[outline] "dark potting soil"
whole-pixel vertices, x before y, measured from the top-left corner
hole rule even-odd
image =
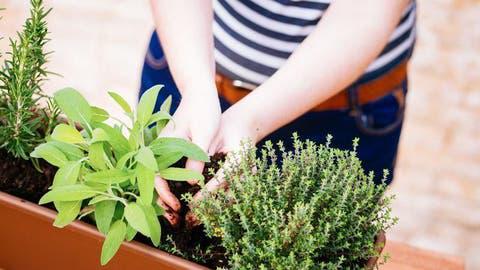
[[[189,210],[188,203],[184,200],[180,199],[184,194],[189,193],[193,195],[201,189],[198,185],[192,186],[186,182],[170,181],[169,184],[171,190],[181,202],[182,206],[180,212],[180,222],[175,227],[171,225],[162,217],[162,237],[164,238],[162,242],[168,244],[176,250],[177,255],[181,256],[187,259],[195,261],[208,267],[214,269],[227,266],[227,259],[225,256],[225,250],[221,245],[221,238],[210,238],[204,233],[204,229],[202,225],[192,227],[185,221],[185,217]],[[220,163],[225,159],[225,154],[217,154],[212,157],[210,162],[206,164],[203,174],[207,183],[213,176],[211,172],[217,172],[220,167]],[[182,167],[185,163],[184,159],[174,166]]]
[[[10,194],[35,203],[38,203],[39,199],[47,192],[52,183],[56,168],[47,163],[42,160],[38,161],[42,172],[39,171],[33,166],[32,161],[14,157],[4,150],[0,150],[0,190]]]

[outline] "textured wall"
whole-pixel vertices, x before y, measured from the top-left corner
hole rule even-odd
[[[465,256],[468,269],[480,269],[480,167],[480,19],[480,2],[472,0],[419,0],[419,36],[417,49],[411,67],[411,91],[408,97],[409,104],[401,146],[396,180],[390,191],[398,195],[394,208],[401,221],[389,235],[391,239],[396,239],[424,248]],[[64,76],[52,78],[45,86],[49,92],[68,85],[81,89],[94,104],[108,105],[106,90],[120,91],[130,102],[135,100],[144,51],[152,26],[147,0],[92,0],[78,1],[68,0],[56,1],[50,0],[46,2],[55,8],[49,19],[52,42],[49,47],[56,52],[52,55],[50,69]],[[7,8],[0,23],[0,36],[12,35],[21,24],[28,8],[27,0],[0,0],[0,5]],[[7,43],[5,39],[0,41],[0,48],[4,49]],[[115,106],[111,109],[119,113]]]

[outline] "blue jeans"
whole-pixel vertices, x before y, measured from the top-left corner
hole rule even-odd
[[[297,132],[302,139],[308,139],[320,143],[325,143],[328,133],[334,137],[331,146],[342,149],[352,149],[352,142],[354,138],[359,138],[360,142],[357,152],[365,170],[375,172],[375,183],[380,183],[383,177],[383,169],[390,170],[386,183],[390,184],[393,178],[399,140],[402,127],[404,106],[400,105],[397,99],[392,93],[382,98],[367,104],[346,110],[338,110],[315,112],[308,112],[289,124],[274,132],[265,139],[275,142],[281,140],[285,142],[285,147],[290,145],[292,133]],[[154,85],[160,84],[164,85],[157,101],[157,110],[163,100],[172,94],[172,113],[178,107],[181,97],[166,63],[161,46],[155,33],[151,39],[142,72],[140,95],[146,90]],[[220,96],[222,111],[226,110],[231,105]],[[401,87],[404,94],[408,91],[406,80]]]

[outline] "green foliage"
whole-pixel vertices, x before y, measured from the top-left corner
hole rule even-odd
[[[373,173],[365,175],[355,151],[344,151],[332,148],[328,145],[318,145],[310,141],[301,142],[294,134],[294,151],[286,152],[281,142],[278,146],[280,151],[276,151],[271,143],[267,143],[260,158],[255,156],[256,150],[247,146],[236,156],[241,158],[232,159],[233,164],[226,169],[225,173],[229,191],[217,191],[196,204],[194,211],[204,225],[208,235],[221,237],[222,246],[226,249],[230,267],[234,269],[362,269],[369,258],[378,255],[374,243],[375,236],[382,230],[386,230],[396,222],[396,218],[392,218],[390,204],[393,197],[384,197],[385,185],[376,186],[373,181]],[[284,160],[281,166],[276,163],[278,152]]]
[[[18,33],[17,40],[10,39],[10,52],[6,52],[7,58],[0,70],[0,148],[5,148],[9,153],[18,158],[28,159],[28,155],[35,146],[44,141],[45,134],[49,134],[51,127],[55,126],[58,113],[58,109],[52,101],[47,98],[47,107],[43,109],[37,107],[38,100],[44,96],[41,86],[48,73],[45,68],[48,54],[44,48],[48,40],[47,36],[48,32],[45,18],[51,10],[44,10],[43,0],[31,0],[31,6],[30,17],[26,20],[22,31]]]
[[[161,232],[158,217],[163,212],[155,205],[154,178],[158,174],[168,179],[180,180],[203,179],[202,175],[183,168],[168,168],[177,161],[171,158],[172,150],[179,159],[184,156],[190,157],[194,156],[197,160],[208,161],[208,156],[197,146],[185,140],[166,138],[156,138],[157,126],[152,124],[166,119],[153,114],[154,103],[145,99],[156,101],[161,86],[155,86],[147,91],[141,98],[136,115],[131,111],[130,107],[119,95],[111,93],[112,98],[124,108],[131,121],[128,125],[112,117],[104,110],[90,105],[77,90],[67,88],[54,93],[54,98],[71,123],[57,125],[46,142],[36,147],[31,156],[37,158],[42,158],[59,168],[50,191],[40,199],[40,204],[54,202],[59,213],[54,225],[60,227],[65,226],[77,218],[80,213],[93,213],[99,231],[107,236],[102,248],[101,263],[106,264],[114,255],[124,240],[131,241],[137,232],[149,237],[156,247],[160,244]],[[104,122],[109,119],[119,123],[112,126]],[[76,128],[75,121],[84,129],[79,132]],[[147,134],[155,134],[152,140],[147,140]]]

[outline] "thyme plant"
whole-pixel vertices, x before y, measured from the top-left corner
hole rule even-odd
[[[366,175],[355,152],[357,143],[355,142],[353,151],[343,151],[329,146],[331,137],[326,145],[319,145],[309,141],[302,141],[294,134],[294,150],[290,152],[284,150],[283,143],[278,143],[278,151],[268,142],[257,159],[254,148],[245,147],[240,154],[241,158],[231,159],[232,163],[225,171],[225,178],[228,184],[228,191],[216,191],[197,203],[193,211],[202,222],[208,235],[212,237],[220,237],[230,265],[231,269],[363,269],[368,259],[379,255],[374,242],[378,233],[389,228],[396,222],[396,218],[392,217],[390,205],[392,197],[383,197],[386,185],[374,185],[372,173]],[[282,165],[277,165],[278,154],[283,158]]]
[[[67,88],[54,93],[54,100],[69,119],[69,124],[60,124],[55,127],[47,142],[40,145],[31,153],[31,157],[42,158],[58,168],[50,191],[40,199],[40,204],[53,202],[58,212],[54,225],[62,228],[79,217],[91,214],[94,218],[99,231],[106,235],[101,254],[101,265],[105,264],[114,256],[124,239],[130,242],[138,232],[150,238],[155,247],[159,245],[161,237],[161,230],[158,217],[164,212],[157,206],[154,189],[154,176],[159,175],[166,180],[181,181],[194,179],[203,180],[202,174],[182,168],[170,167],[183,157],[204,161],[209,161],[208,156],[197,146],[183,139],[173,138],[157,137],[164,124],[172,118],[168,113],[170,105],[170,98],[163,104],[159,112],[153,113],[154,108],[161,86],[155,86],[144,93],[138,104],[137,110],[133,111],[127,102],[118,94],[110,92],[111,97],[121,106],[130,119],[130,123],[126,123],[110,115],[105,110],[90,105],[77,90]],[[108,118],[116,124],[106,124]],[[83,130],[77,130],[77,123]]]
[[[10,52],[6,52],[6,58],[0,70],[0,148],[4,148],[9,153],[18,158],[28,159],[28,155],[34,147],[43,141],[44,135],[49,133],[51,128],[56,122],[58,112],[56,106],[47,98],[47,108],[39,110],[37,102],[44,96],[41,86],[48,73],[45,66],[48,54],[45,50],[45,46],[48,41],[47,36],[48,32],[46,18],[51,9],[45,10],[42,0],[31,0],[30,16],[25,22],[23,29],[19,32],[16,40],[10,38]]]

